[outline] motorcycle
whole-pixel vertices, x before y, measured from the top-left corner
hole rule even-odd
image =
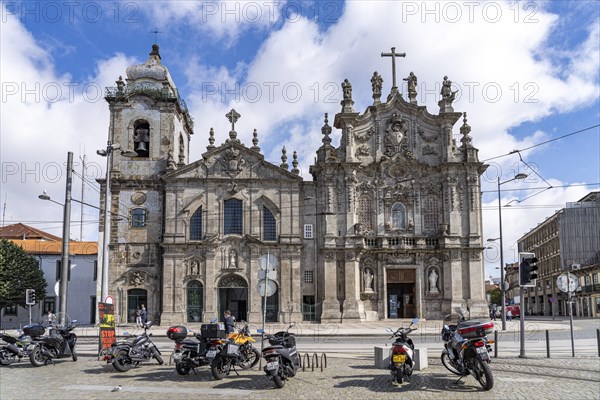
[[[126,372],[134,366],[138,366],[142,362],[148,361],[152,358],[156,359],[160,366],[164,363],[159,350],[156,345],[152,342],[151,338],[152,334],[147,332],[154,324],[150,321],[143,323],[144,333],[139,335],[130,337],[123,341],[113,344],[104,358],[107,362],[112,364],[115,369],[120,372]]]
[[[224,336],[225,331],[221,334],[218,332],[214,334],[206,333],[208,331],[204,330],[200,334],[190,331],[195,337],[195,339],[186,339],[189,330],[184,326],[172,326],[167,331],[167,337],[175,342],[175,348],[173,353],[173,357],[177,373],[181,375],[188,375],[191,369],[196,373],[195,369],[204,365],[210,365],[215,356],[226,342],[220,336]]]
[[[42,325],[38,324],[27,325],[23,329],[24,333],[32,336],[32,347],[29,356],[31,364],[37,367],[43,366],[50,361],[54,364],[53,359],[62,358],[71,358],[76,362],[78,358],[75,346],[77,341],[77,336],[73,331],[76,326],[77,320],[74,320],[67,325],[50,325],[49,335],[44,335],[45,329]]]
[[[277,388],[283,388],[287,379],[296,375],[297,369],[300,365],[300,360],[297,352],[295,336],[293,333],[289,333],[289,329],[297,324],[291,323],[285,331],[281,331],[274,334],[266,336],[263,340],[268,340],[271,346],[267,347],[262,350],[262,357],[266,359],[266,364],[263,369],[269,379],[273,380]]]
[[[23,358],[29,356],[33,347],[31,344],[31,338],[29,335],[23,334],[18,337],[10,336],[12,335],[2,334],[1,339],[7,343],[0,348],[0,365],[9,365],[18,360],[19,361]]]
[[[441,360],[444,366],[451,372],[460,376],[459,380],[470,374],[477,380],[484,390],[489,390],[493,388],[494,381],[491,369],[489,365],[491,361],[489,354],[491,351],[491,345],[495,341],[487,339],[487,335],[492,332],[494,326],[493,322],[483,322],[475,320],[465,320],[464,316],[460,315],[456,324],[448,325],[444,324],[441,334],[442,339],[444,342],[444,350],[442,351]],[[452,315],[448,315],[444,319],[445,322]]]
[[[400,327],[394,332],[391,328],[387,328],[387,331],[392,333],[390,339],[395,338],[395,340],[392,345],[390,361],[389,367],[395,383],[402,384],[404,381],[409,382],[409,378],[412,374],[413,370],[414,362],[413,358],[414,354],[414,342],[407,336],[412,332],[418,329],[411,326],[419,322],[419,318],[414,318],[408,327]]]
[[[260,359],[260,353],[251,345],[256,341],[250,335],[248,325],[242,320],[243,326],[236,333],[232,333],[228,335],[229,342],[222,346],[222,347],[211,362],[211,371],[215,380],[220,380],[230,373],[231,370],[235,371],[235,367],[239,367],[244,370],[250,369],[256,365]]]

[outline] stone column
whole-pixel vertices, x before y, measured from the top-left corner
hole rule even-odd
[[[324,297],[322,307],[321,322],[339,322],[340,318],[339,302],[337,298],[337,285],[336,262],[336,252],[329,250],[324,252],[324,267],[323,271],[324,291]]]
[[[215,258],[216,254],[214,251],[206,251],[206,269],[204,293],[204,306],[203,321],[209,321],[213,318],[219,318],[217,307],[217,299],[218,293],[216,277],[218,274]]]
[[[360,273],[359,262],[356,258],[354,252],[347,252],[345,262],[345,295],[343,319],[344,321],[351,320],[356,320],[360,321],[365,319],[364,305],[360,297],[360,279],[362,278]]]

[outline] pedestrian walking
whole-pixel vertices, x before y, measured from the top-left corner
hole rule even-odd
[[[235,317],[231,315],[231,314],[230,310],[226,310],[224,313],[224,317],[225,330],[227,334],[236,332],[235,331]]]
[[[142,327],[142,326],[141,307],[139,305],[135,310],[136,326],[138,327]]]
[[[146,323],[147,321],[147,311],[144,305],[145,304],[141,304],[140,313],[142,323]]]

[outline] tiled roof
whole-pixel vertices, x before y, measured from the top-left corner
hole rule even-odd
[[[3,227],[0,227],[0,238],[13,239],[34,239],[50,241],[61,241],[62,238],[45,232],[38,229],[21,223],[17,223]]]
[[[33,254],[62,254],[62,241],[55,242],[36,240],[10,240],[14,243],[24,249],[26,253]],[[76,255],[96,255],[98,252],[98,242],[69,242],[69,254]]]

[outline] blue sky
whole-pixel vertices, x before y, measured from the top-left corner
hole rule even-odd
[[[505,182],[518,171],[530,174],[526,181],[502,184],[502,203],[533,197],[502,211],[506,262],[516,261],[514,246],[517,238],[569,202],[600,188],[600,132],[599,127],[522,152],[521,156],[543,179],[527,170],[517,154],[493,158],[599,124],[600,116],[599,87],[599,5],[597,1],[504,2],[410,2],[384,1],[277,1],[194,1],[26,2],[2,2],[0,49],[2,87],[0,149],[2,160],[1,196],[5,223],[25,222],[60,236],[61,207],[36,199],[43,189],[56,199],[64,198],[64,166],[67,151],[74,151],[76,160],[87,154],[89,181],[103,175],[105,161],[94,152],[105,146],[108,126],[108,108],[101,95],[104,87],[111,86],[130,64],[144,62],[157,34],[163,64],[167,66],[196,123],[191,146],[191,159],[198,159],[206,148],[209,128],[214,126],[218,144],[225,140],[228,129],[224,114],[233,106],[243,116],[238,123],[241,140],[250,146],[252,130],[257,128],[263,155],[278,164],[282,146],[299,153],[303,178],[310,179],[308,168],[321,141],[320,129],[325,111],[332,116],[340,111],[341,83],[346,77],[353,83],[355,108],[362,112],[371,102],[370,77],[376,69],[384,78],[384,93],[391,87],[391,62],[379,56],[394,47],[408,56],[397,61],[398,82],[412,70],[419,79],[417,100],[435,114],[442,76],[449,75],[460,95],[454,110],[467,112],[474,143],[490,167],[482,178],[484,231],[485,238],[498,236],[497,172]],[[97,211],[85,208],[83,228],[80,232],[79,209],[73,206],[72,238],[97,239]],[[486,252],[486,276],[497,275],[498,256],[493,248]],[[85,185],[84,201],[98,203],[97,186]],[[76,179],[74,197],[81,198],[81,182]],[[536,195],[538,187],[556,187]]]

